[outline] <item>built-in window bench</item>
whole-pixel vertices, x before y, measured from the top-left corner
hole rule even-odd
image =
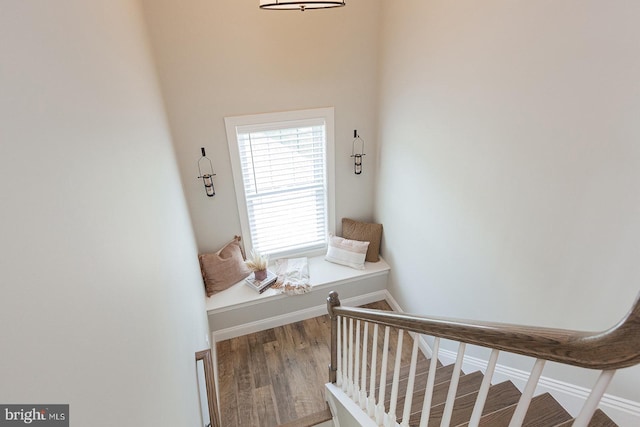
[[[365,263],[365,270],[358,270],[325,261],[324,256],[308,257],[310,281],[312,286],[311,291],[300,295],[290,295],[280,294],[277,290],[269,289],[260,294],[241,282],[206,299],[206,306],[210,328],[215,342],[326,314],[326,299],[330,291],[334,290],[338,292],[343,303],[351,306],[369,303],[385,298],[389,271],[389,265],[382,259],[375,263]]]

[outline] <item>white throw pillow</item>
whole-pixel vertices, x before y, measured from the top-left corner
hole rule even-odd
[[[330,235],[328,250],[325,259],[327,261],[347,266],[356,269],[363,269],[365,268],[364,264],[369,244],[369,242],[352,240]]]

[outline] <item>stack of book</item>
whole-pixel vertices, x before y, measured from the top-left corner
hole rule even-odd
[[[256,280],[253,272],[245,279],[245,283],[250,287],[256,291],[262,293],[272,286],[277,280],[277,275],[267,269],[267,277],[263,280]]]

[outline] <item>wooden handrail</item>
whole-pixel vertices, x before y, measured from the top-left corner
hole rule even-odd
[[[331,292],[327,300],[328,310],[333,323],[338,316],[364,320],[405,330],[532,357],[590,369],[611,370],[629,367],[640,363],[640,294],[626,316],[617,324],[611,328],[602,332],[584,332],[559,329],[523,326],[519,325],[437,317],[426,317],[368,309],[341,307],[337,292]],[[335,367],[334,355],[332,350],[331,363]]]

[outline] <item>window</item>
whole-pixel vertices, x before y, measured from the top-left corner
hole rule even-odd
[[[319,253],[326,250],[327,235],[334,230],[333,195],[333,108],[317,109],[224,118],[226,127],[245,248],[252,248],[263,253],[281,256],[286,255]]]

